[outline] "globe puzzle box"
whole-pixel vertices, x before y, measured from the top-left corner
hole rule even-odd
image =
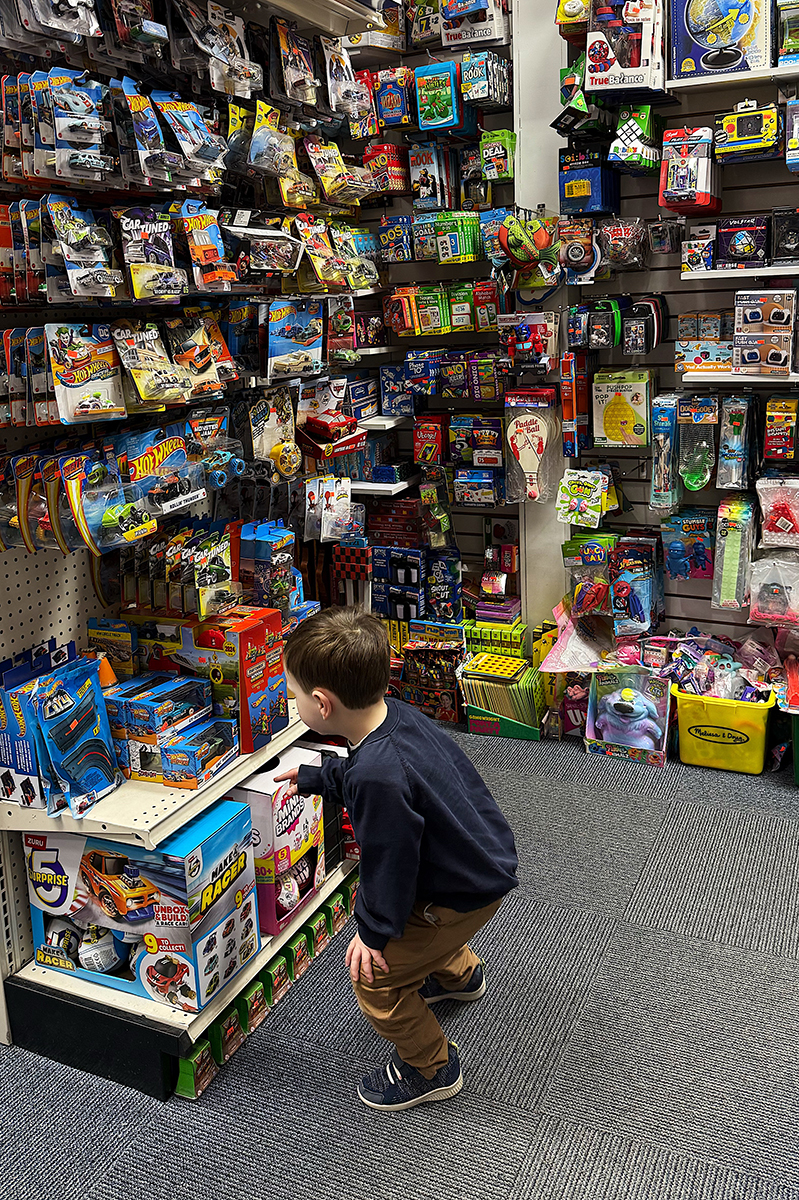
[[[671,76],[677,79],[761,70],[770,66],[772,53],[771,0],[671,0]]]

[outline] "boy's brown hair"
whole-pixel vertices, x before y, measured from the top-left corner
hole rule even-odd
[[[378,702],[386,692],[390,676],[390,649],[385,628],[379,619],[356,607],[334,607],[322,611],[302,621],[286,641],[284,656],[285,667],[306,694],[318,687],[330,690],[347,709],[364,709]]]

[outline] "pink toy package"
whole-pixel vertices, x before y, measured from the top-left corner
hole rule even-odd
[[[252,815],[256,881],[258,897],[259,927],[264,934],[277,934],[316,896],[325,878],[322,796],[288,796],[288,783],[275,784],[274,777],[302,765],[318,767],[321,763],[320,754],[300,747],[292,747],[279,756],[269,770],[255,775],[242,787],[234,789],[234,798],[249,804]]]

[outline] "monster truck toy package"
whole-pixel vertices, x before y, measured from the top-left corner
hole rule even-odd
[[[289,795],[288,783],[275,784],[274,776],[301,766],[320,767],[321,755],[301,747],[291,747],[280,756],[278,767],[251,777],[246,785],[233,790],[232,797],[250,806],[257,856],[255,864],[260,928],[263,933],[277,934],[313,899],[325,879],[322,796]]]
[[[184,826],[154,851],[74,834],[49,833],[25,834],[24,845],[36,963],[47,969],[70,972],[80,978],[133,995],[141,996],[190,1012],[198,1012],[221,987],[227,987],[259,947],[251,821],[248,806],[223,799]]]

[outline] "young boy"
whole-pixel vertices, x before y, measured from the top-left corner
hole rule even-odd
[[[487,991],[483,965],[466,942],[495,915],[504,896],[516,886],[517,857],[512,832],[472,762],[437,725],[408,704],[385,698],[390,672],[390,650],[382,622],[357,608],[331,608],[304,620],[285,643],[285,671],[301,717],[314,731],[346,737],[350,745],[349,758],[328,758],[319,769],[304,766],[276,778],[302,794],[320,793],[346,807],[361,849],[360,882],[355,909],[358,930],[345,955],[359,1006],[377,1032],[396,1046],[388,1065],[366,1074],[358,1088],[359,1098],[371,1108],[395,1110],[454,1096],[463,1086],[457,1047],[448,1041],[429,1007],[442,1000],[476,1001]]]

